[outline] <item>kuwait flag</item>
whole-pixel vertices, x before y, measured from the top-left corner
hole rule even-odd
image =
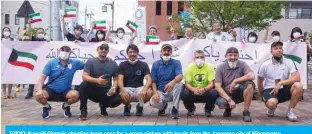
[[[105,20],[101,20],[99,21],[95,21],[94,24],[95,24],[94,27],[96,29],[106,29],[106,21]]]
[[[146,36],[146,43],[149,44],[154,45],[158,45],[160,41],[159,36],[148,35],[150,36]]]
[[[30,18],[32,19],[31,22],[32,23],[41,22],[42,21],[41,16],[41,14],[39,13],[32,13],[34,14],[29,14]]]
[[[137,25],[129,20],[128,19],[126,26],[133,32],[135,32],[137,27],[139,27]]]
[[[37,60],[38,57],[34,54],[25,52],[18,51],[14,49],[13,49],[9,58],[8,62],[12,65],[28,68],[28,69],[33,70],[34,68],[34,64]]]
[[[67,18],[77,17],[76,16],[77,9],[75,8],[67,8],[69,9],[65,9],[65,13],[64,17]]]

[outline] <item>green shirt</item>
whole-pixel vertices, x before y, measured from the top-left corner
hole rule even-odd
[[[206,63],[200,68],[197,67],[195,63],[189,64],[186,72],[185,79],[186,81],[191,83],[192,87],[205,87],[209,85],[209,81],[213,81],[215,78],[215,70],[213,65],[208,63]]]

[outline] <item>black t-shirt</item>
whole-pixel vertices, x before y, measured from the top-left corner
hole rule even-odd
[[[118,68],[118,76],[119,74],[124,76],[124,81],[123,79],[124,85],[124,87],[134,87],[134,88],[143,86],[143,82],[145,75],[150,74],[150,70],[148,65],[147,64],[147,63],[141,61],[137,61],[135,64],[131,64],[129,61],[125,61],[121,63],[120,64]]]
[[[68,32],[67,36],[65,33],[65,35],[68,41],[72,41],[79,40],[81,42],[85,42],[85,39],[81,37],[78,38],[78,39],[72,34]]]
[[[34,36],[32,36],[32,40],[30,41],[46,41],[46,39],[42,38],[44,39],[40,39]]]
[[[92,42],[102,42],[97,39],[97,38],[93,38],[89,41]],[[105,41],[105,40],[104,39],[104,41]]]

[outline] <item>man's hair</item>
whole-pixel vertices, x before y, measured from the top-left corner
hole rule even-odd
[[[196,54],[204,54],[204,51],[202,50],[197,50],[194,52],[194,56],[195,58]]]
[[[130,49],[137,51],[138,54],[139,52],[139,51],[138,47],[134,44],[130,44],[127,48],[126,50],[127,54]]]
[[[74,29],[74,30],[78,29],[82,29],[81,30],[83,34],[83,27],[81,25],[77,25]]]

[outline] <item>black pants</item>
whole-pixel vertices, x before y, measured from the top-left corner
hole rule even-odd
[[[116,94],[112,96],[107,96],[107,91],[108,93],[109,89],[105,88],[98,87],[93,84],[89,83],[84,81],[84,82],[81,83],[79,87],[80,101],[80,110],[83,111],[87,111],[87,103],[88,99],[89,99],[94,102],[99,103],[103,106],[105,107],[109,107],[111,108],[119,106],[122,103],[121,96],[120,96],[118,91],[116,91]]]
[[[212,111],[214,110],[215,106],[216,105],[214,105],[217,98],[217,95],[212,95],[217,93],[212,91],[215,89],[205,92],[204,94],[200,95],[196,95],[192,92],[186,89],[182,92],[181,98],[185,107],[188,111],[192,111],[193,109],[194,106],[195,108],[194,102],[201,102],[205,103],[205,112]]]

